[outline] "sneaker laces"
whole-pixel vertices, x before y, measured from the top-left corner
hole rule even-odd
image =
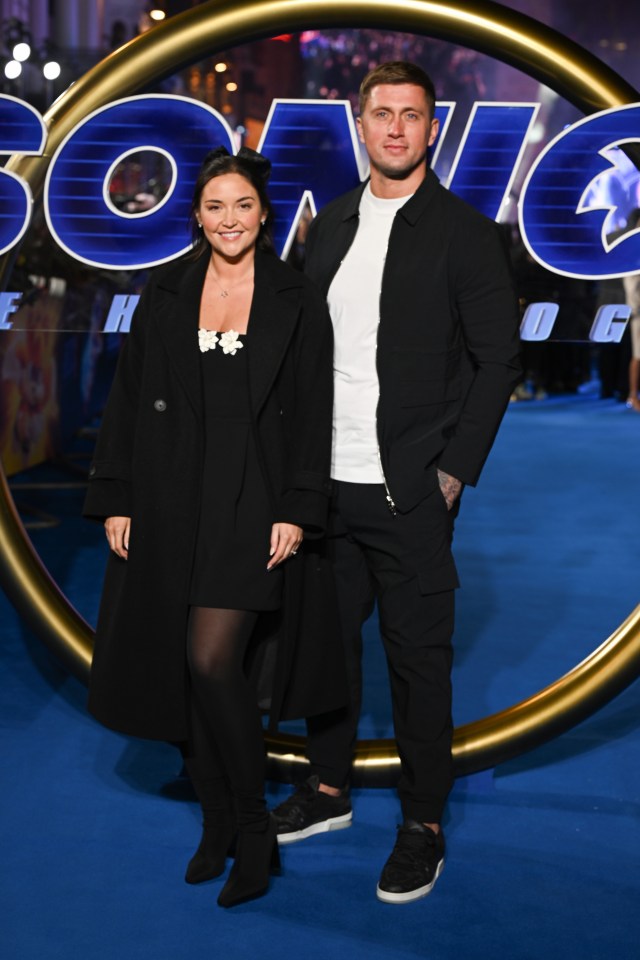
[[[317,795],[317,790],[307,781],[303,781],[302,783],[296,784],[294,792],[288,798],[278,805],[278,811],[281,813],[289,811],[298,806],[312,803]]]
[[[397,839],[386,866],[387,870],[393,870],[395,866],[399,866],[420,869],[424,869],[426,850],[435,852],[436,844],[436,836],[415,831],[403,826],[399,826]]]

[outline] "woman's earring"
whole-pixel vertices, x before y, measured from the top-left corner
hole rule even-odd
[[[264,220],[261,220],[261,226],[264,226],[266,221],[266,219],[262,219]]]
[[[201,229],[202,229],[202,223],[199,221],[197,221],[198,228]]]

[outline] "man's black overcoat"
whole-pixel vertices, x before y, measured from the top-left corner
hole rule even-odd
[[[201,496],[204,434],[200,357],[197,334],[200,302],[208,255],[196,261],[180,260],[156,271],[142,294],[118,366],[96,446],[84,512],[88,517],[130,516],[132,520],[128,561],[109,554],[91,675],[89,705],[96,717],[108,726],[131,735],[176,741],[187,738],[187,684],[185,649],[188,595]],[[249,323],[248,361],[250,400],[258,452],[272,497],[274,521],[297,523],[305,528],[305,547],[285,568],[285,603],[278,634],[277,663],[271,690],[272,719],[318,713],[341,706],[346,700],[343,666],[337,628],[325,614],[332,609],[330,577],[313,539],[324,527],[328,500],[332,402],[332,330],[324,299],[310,281],[269,254],[256,253],[255,285]]]

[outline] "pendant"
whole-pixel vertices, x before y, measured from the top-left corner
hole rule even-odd
[[[220,298],[227,298],[229,294],[228,295],[228,291],[224,290],[221,290]]]

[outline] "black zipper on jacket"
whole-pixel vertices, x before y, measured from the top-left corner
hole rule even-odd
[[[389,510],[393,516],[397,516],[397,508],[390,491],[387,480],[382,455],[382,448],[379,425],[380,421],[379,415],[381,398],[380,381],[380,375],[378,359],[379,355],[379,331],[382,318],[381,301],[382,292],[387,266],[387,258],[393,225],[392,225],[384,261],[379,298],[379,313],[378,324],[376,334],[376,369],[379,386],[378,402],[376,406],[376,432],[378,444],[378,456],[384,485],[386,493],[386,500]]]

